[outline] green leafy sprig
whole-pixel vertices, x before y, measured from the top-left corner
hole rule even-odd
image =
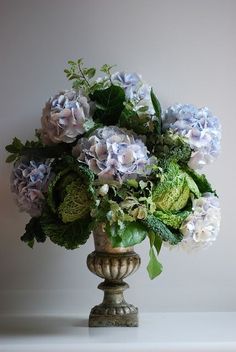
[[[106,74],[103,80],[98,81],[94,80],[96,73],[96,69],[93,67],[88,67],[90,68],[84,66],[84,62],[82,58],[80,58],[76,61],[70,60],[68,62],[69,67],[64,70],[65,73],[68,80],[73,81],[72,86],[75,90],[82,90],[89,95],[93,93],[97,90],[100,90],[108,87],[108,83],[111,82],[111,70],[114,66],[106,64],[101,67],[99,71]]]
[[[8,163],[14,162],[22,157],[26,157],[30,160],[38,160],[54,158],[59,158],[64,156],[71,152],[74,143],[61,143],[54,145],[43,145],[40,139],[36,141],[26,141],[24,145],[16,136],[13,140],[13,142],[5,147],[6,151],[10,153],[6,160],[7,164]]]

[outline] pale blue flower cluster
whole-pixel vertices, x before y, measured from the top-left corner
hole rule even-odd
[[[152,116],[155,112],[152,105],[150,93],[151,93],[151,86],[143,82],[140,74],[134,73],[117,72],[111,76],[111,80],[114,85],[118,85],[124,89],[127,100],[132,102],[134,106],[134,110],[138,112],[140,108],[147,107],[147,112]]]
[[[91,102],[90,99],[81,92],[77,92],[72,89],[70,90],[62,91],[50,99],[46,104],[43,110],[43,114],[41,118],[42,129],[40,131],[42,139],[45,144],[59,143],[62,142],[71,143],[75,141],[78,136],[84,134],[87,130],[93,126],[92,116],[95,109],[95,103]]]
[[[167,109],[163,117],[163,130],[170,130],[184,137],[192,149],[192,154],[189,162],[189,166],[194,169],[200,169],[205,165],[211,163],[218,155],[220,150],[221,130],[220,124],[218,118],[212,114],[212,112],[206,107],[199,109],[190,104],[176,104]]]
[[[129,73],[121,72],[117,72],[111,76],[111,81],[112,79],[113,84],[121,86],[125,91],[126,97],[128,100],[132,100],[135,96],[137,93],[139,88],[142,84],[141,76],[135,73]]]
[[[46,192],[49,181],[52,175],[51,174],[50,160],[43,162],[39,162],[26,160],[22,159],[15,164],[11,176],[11,191],[16,194],[16,201],[21,211],[25,211],[31,215],[32,217],[36,217],[41,215],[42,208],[44,199],[44,192]]]
[[[203,196],[197,199],[193,199],[192,213],[188,216],[181,226],[180,230],[184,236],[181,245],[184,249],[189,250],[207,247],[213,243],[216,239],[218,235],[220,228],[220,220],[221,218],[219,200],[215,195],[211,193],[204,193]]]
[[[147,148],[142,141],[135,136],[131,131],[114,126],[105,127],[97,129],[90,138],[83,138],[79,140],[77,145],[73,149],[73,155],[80,161],[85,162],[94,173],[98,175],[101,182],[108,183],[114,181],[122,182],[124,180],[130,177],[135,178],[141,175],[143,176],[150,173],[150,166],[156,159],[148,157],[148,153]]]

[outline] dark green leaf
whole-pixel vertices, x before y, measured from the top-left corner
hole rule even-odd
[[[34,243],[35,239],[37,242],[45,242],[46,238],[46,236],[42,229],[40,221],[42,219],[39,217],[35,218],[34,216],[25,227],[25,232],[21,238],[22,241],[27,243],[29,246],[29,247],[33,248]]]
[[[83,63],[83,58],[79,58],[77,61],[77,64],[80,65]]]
[[[149,251],[149,262],[147,268],[147,270],[149,274],[150,279],[154,279],[156,277],[161,274],[163,268],[161,263],[157,260],[153,247],[151,247]]]
[[[91,99],[96,102],[96,104],[101,108],[97,108],[94,115],[94,119],[107,125],[112,124],[116,124],[118,121],[121,113],[124,107],[123,104],[125,100],[125,94],[123,88],[116,86],[112,85],[108,88],[103,90],[97,90],[91,95]]]
[[[162,241],[161,237],[157,234],[155,234],[154,245],[155,248],[157,252],[157,254],[159,254],[162,246]]]
[[[47,202],[50,208],[53,213],[58,213],[58,208],[60,204],[63,200],[66,194],[66,187],[74,181],[77,180],[81,180],[81,184],[85,184],[92,199],[93,198],[94,192],[92,185],[94,178],[94,174],[90,171],[88,167],[79,164],[78,161],[71,156],[66,156],[60,160],[56,160],[52,165],[52,169],[56,175],[49,184],[48,188],[47,197]]]
[[[19,151],[18,150],[12,143],[11,145],[7,145],[5,148],[7,152],[11,153],[15,153]]]
[[[156,217],[154,215],[150,215],[145,219],[140,221],[147,227],[148,231],[152,231],[160,236],[163,241],[167,241],[171,244],[174,245],[178,243],[182,240],[182,237],[180,233],[175,233],[170,230],[165,224]]]
[[[140,223],[136,222],[124,222],[122,227],[119,227],[118,224],[112,224],[108,230],[113,247],[128,247],[133,246],[142,242],[145,238],[147,234],[147,231],[144,225]]]
[[[67,249],[75,249],[86,242],[90,234],[91,230],[91,218],[82,219],[69,223],[64,224],[58,217],[52,215],[49,210],[42,215],[41,224],[42,228],[44,232],[50,239],[54,243],[64,247]]]
[[[165,133],[167,134],[162,135],[160,139],[159,138],[158,143],[156,146],[155,155],[158,157],[159,161],[159,165],[164,169],[168,169],[169,165],[170,162],[181,163],[181,165],[186,164],[187,164],[190,158],[192,152],[190,146],[186,143],[182,137],[175,134],[169,133]]]
[[[151,89],[151,99],[156,115],[159,118],[161,118],[161,112],[162,114],[160,102],[158,100],[156,96],[153,91],[153,89]]]
[[[151,116],[147,114],[140,114],[140,116],[137,112],[130,109],[124,108],[120,116],[119,122],[119,126],[124,128],[131,129],[136,133],[138,134],[142,134],[146,135],[153,132],[155,128],[155,122],[151,120]]]
[[[151,89],[151,99],[155,112],[155,114],[157,118],[157,129],[156,127],[157,132],[159,135],[161,134],[162,126],[161,113],[162,115],[161,106],[156,96],[153,91],[153,89]]]
[[[17,138],[15,137],[10,145],[8,145],[4,148],[9,152],[15,154],[19,153],[21,150],[23,146],[22,142]]]
[[[214,191],[211,185],[208,181],[205,175],[204,174],[200,174],[195,171],[192,169],[186,166],[185,169],[185,170],[188,174],[194,181],[197,185],[200,192],[203,194],[208,192],[216,194],[215,189]]]
[[[148,234],[150,242],[150,246],[155,248],[157,252],[157,254],[159,254],[162,246],[162,240],[160,236],[152,231],[151,230]]]
[[[28,241],[27,245],[32,249],[34,245],[35,242],[34,239],[30,241]]]
[[[16,154],[12,154],[10,155],[6,158],[6,162],[9,163],[10,163],[16,160],[17,156]]]

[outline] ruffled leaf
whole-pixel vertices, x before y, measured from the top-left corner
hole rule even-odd
[[[91,231],[91,223],[92,221],[90,217],[84,219],[80,219],[76,221],[64,224],[57,216],[53,216],[49,211],[45,211],[41,219],[41,224],[43,231],[50,239],[54,243],[67,249],[75,249],[86,243]]]
[[[161,211],[157,211],[153,214],[166,225],[171,227],[175,229],[179,229],[184,220],[185,220],[190,213],[189,211],[183,211],[176,213],[167,212]]]
[[[22,241],[27,243],[30,248],[33,248],[35,240],[38,242],[45,242],[46,238],[46,236],[42,228],[40,220],[42,219],[38,217],[33,217],[26,226],[25,228],[25,232],[21,237],[21,239]]]
[[[170,230],[165,224],[156,217],[153,215],[149,215],[146,219],[142,220],[141,221],[143,225],[147,228],[147,231],[153,231],[154,233],[159,235],[163,241],[166,241],[173,245],[174,245],[178,243],[182,240],[183,236],[179,233],[175,233]]]
[[[179,166],[175,163],[170,163],[169,167],[164,175],[163,180],[160,181],[158,185],[154,188],[153,193],[153,201],[156,205],[157,208],[166,211],[177,211],[181,209],[186,205],[189,198],[190,192],[187,181],[186,180],[185,173],[180,170]]]

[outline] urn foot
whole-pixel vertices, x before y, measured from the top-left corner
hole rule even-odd
[[[130,286],[122,280],[137,270],[140,264],[140,257],[134,252],[116,254],[104,253],[95,251],[88,256],[87,261],[88,268],[95,274],[105,279],[102,283],[99,284],[98,288],[104,291],[104,298],[102,303],[92,308],[89,318],[89,327],[109,327],[113,326],[126,327],[138,327],[138,308],[126,302],[122,292]]]

